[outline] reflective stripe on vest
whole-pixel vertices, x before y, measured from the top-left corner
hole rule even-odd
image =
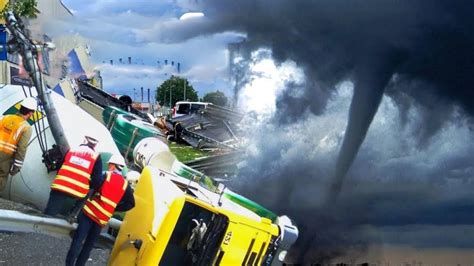
[[[25,128],[29,126],[25,119],[19,115],[7,115],[0,120],[0,152],[11,155],[15,153],[17,149],[17,145],[23,132]]]
[[[84,198],[89,191],[91,174],[98,155],[91,150],[78,149],[76,150],[70,150],[66,155],[63,164],[58,172],[58,173],[51,186],[51,189],[63,192],[77,198]]]
[[[118,203],[119,203],[123,196],[127,187],[127,181],[119,174],[112,172],[107,172],[107,177],[100,189],[98,194],[91,199],[87,201],[83,209],[84,212],[88,217],[101,226],[106,225],[112,216]]]

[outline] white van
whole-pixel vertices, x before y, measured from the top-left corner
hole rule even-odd
[[[176,103],[174,108],[172,117],[174,118],[189,114],[196,113],[200,110],[205,109],[210,103],[212,106],[212,103],[204,102],[196,102],[180,101]]]

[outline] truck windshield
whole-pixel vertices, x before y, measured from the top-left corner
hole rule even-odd
[[[190,202],[186,202],[180,215],[177,222],[159,265],[195,265],[204,264],[208,265],[211,263],[204,263],[204,259],[208,258],[206,261],[213,258],[217,252],[220,243],[223,238],[227,224],[222,231],[222,226],[216,226],[216,221],[221,217],[227,217],[216,214]],[[218,241],[217,245],[212,243]],[[215,232],[217,230],[223,232]],[[209,250],[211,248],[214,250]]]
[[[229,221],[227,217],[223,215],[214,215],[210,223],[207,231],[203,238],[202,243],[193,254],[195,259],[195,265],[211,265],[214,261],[217,266],[224,255],[223,251],[217,258],[216,258],[220,245],[222,242],[229,223]]]

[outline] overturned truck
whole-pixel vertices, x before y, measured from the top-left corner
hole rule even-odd
[[[287,216],[278,217],[257,204],[230,192],[224,190],[217,193],[204,188],[196,183],[151,166],[148,166],[143,170],[135,191],[136,204],[135,208],[128,212],[123,221],[110,258],[109,265],[282,265],[287,252],[298,236],[298,230]]]

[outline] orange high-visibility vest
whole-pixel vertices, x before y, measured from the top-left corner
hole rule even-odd
[[[70,150],[66,155],[63,163],[58,173],[51,186],[51,189],[65,193],[77,198],[84,198],[89,191],[91,174],[98,156],[99,155],[87,147],[81,147],[76,150]]]
[[[88,200],[83,208],[83,212],[91,219],[96,223],[101,226],[105,226],[108,222],[112,216],[118,203],[119,203],[123,196],[126,190],[127,186],[127,182],[124,177],[119,174],[112,172],[107,172],[107,176],[106,179],[96,195],[91,199]]]
[[[9,155],[13,155],[17,149],[17,145],[23,132],[29,125],[24,118],[18,115],[8,115],[3,117],[0,121],[0,152],[2,152]]]

